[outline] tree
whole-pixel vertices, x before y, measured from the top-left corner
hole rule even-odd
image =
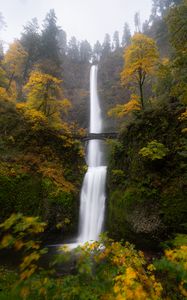
[[[115,50],[119,49],[120,45],[119,36],[119,32],[117,31],[115,31],[113,37],[113,44],[114,50]]]
[[[1,12],[0,13],[0,31],[4,28],[6,27],[6,22],[5,24],[4,18]],[[3,41],[0,40],[0,62],[2,60],[4,55],[3,48]]]
[[[45,20],[44,18],[43,27],[41,38],[40,59],[40,66],[41,70],[43,70],[47,73],[51,74],[53,76],[61,77],[61,63],[60,52],[59,41],[60,29],[57,25],[57,19],[54,10],[52,9],[47,14]]]
[[[50,75],[37,71],[33,71],[30,76],[28,83],[25,85],[24,89],[27,94],[28,106],[42,112],[47,118],[50,124],[54,126],[60,126],[61,120],[61,114],[62,112],[66,113],[71,106],[70,102],[66,99],[63,99],[63,95],[61,87],[61,80]]]
[[[5,88],[7,84],[6,76],[6,72],[5,71],[2,67],[0,63],[0,87],[4,87]]]
[[[135,31],[135,32],[139,32],[140,33],[141,32],[141,28],[140,13],[138,12],[136,12],[134,17]]]
[[[64,58],[65,54],[66,56],[67,50],[67,36],[65,31],[61,29],[60,29],[57,36],[58,43],[60,52],[63,58]]]
[[[185,51],[187,46],[187,1],[184,1],[182,5],[170,9],[169,13],[166,19],[167,20],[167,24],[169,29],[170,41],[172,45],[175,49],[179,51],[181,50]]]
[[[102,57],[104,57],[108,55],[111,51],[111,39],[109,34],[106,34],[104,40],[103,44],[102,45]]]
[[[129,45],[130,43],[131,38],[131,34],[130,29],[128,23],[125,23],[123,31],[122,40],[122,47],[125,47]]]
[[[8,83],[6,90],[9,91],[11,87],[11,85],[13,81],[14,80],[16,84],[17,93],[18,97],[21,89],[22,89],[23,79],[23,75],[25,67],[26,62],[28,57],[28,53],[26,52],[21,44],[18,40],[15,40],[10,46],[4,57],[4,61],[3,62],[8,75],[9,80]]]
[[[69,42],[68,45],[68,55],[72,61],[78,61],[80,57],[79,54],[79,45],[77,39],[74,37],[72,37]]]
[[[102,54],[102,46],[99,41],[97,41],[93,48],[93,60],[95,61],[99,61]]]
[[[83,40],[80,44],[80,61],[83,62],[89,62],[91,58],[92,53],[92,49],[90,45],[86,39],[84,42]]]
[[[28,79],[28,75],[29,73],[32,69],[34,65],[37,61],[39,57],[39,54],[41,42],[41,38],[39,32],[39,27],[38,22],[36,18],[34,18],[24,26],[24,30],[21,36],[20,42],[23,47],[28,54],[26,63],[25,64],[25,68],[23,72],[23,76],[24,82]]]
[[[142,108],[144,108],[144,102],[143,87],[146,80],[150,75],[154,75],[156,66],[159,56],[155,41],[152,39],[140,33],[137,33],[133,36],[131,45],[125,49],[124,56],[125,67],[121,74],[121,81],[124,86],[130,83],[134,84],[138,86]]]
[[[183,1],[181,5],[171,8],[166,19],[169,31],[170,42],[173,47],[172,60],[172,73],[173,77],[172,88],[172,96],[178,97],[183,103],[187,104],[187,84],[186,86],[187,78],[187,21],[186,23],[187,17],[187,1]]]
[[[180,4],[183,1],[181,0],[153,0],[153,2],[152,13],[151,18],[154,19],[158,17],[163,17],[166,13],[169,8],[176,5]]]
[[[0,101],[13,100],[11,96],[13,96],[9,94],[11,93],[7,93],[6,89],[8,82],[8,80],[6,72],[3,67],[1,61],[0,64]]]
[[[145,21],[142,26],[142,30],[143,34],[147,34],[148,33],[150,28],[149,23],[149,21],[145,20]]]
[[[108,116],[111,117],[117,118],[121,118],[130,113],[141,110],[141,107],[139,101],[139,96],[135,95],[137,94],[132,94],[130,99],[128,103],[124,104],[119,104],[117,105],[113,108],[108,111]]]
[[[3,44],[0,40],[0,63],[3,59],[4,57],[4,53]]]

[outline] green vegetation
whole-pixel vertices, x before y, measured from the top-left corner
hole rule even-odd
[[[147,147],[142,148],[139,152],[139,153],[141,156],[151,160],[159,160],[165,157],[169,152],[168,148],[165,147],[162,143],[158,143],[158,142],[154,140],[149,143],[148,143]]]
[[[156,240],[156,244],[161,240],[167,238],[167,235],[173,232],[183,232],[186,228],[186,219],[187,207],[186,203],[185,178],[186,167],[185,158],[186,149],[185,138],[182,130],[185,125],[179,120],[181,113],[184,109],[179,103],[169,103],[158,108],[148,109],[143,112],[139,112],[132,122],[122,131],[118,142],[113,143],[112,147],[109,174],[109,196],[108,219],[109,231],[113,237],[121,237],[136,242],[136,239],[141,240],[144,245],[144,239]]]
[[[2,264],[0,268],[0,300],[33,300],[38,299],[99,300],[182,300],[187,298],[187,192],[186,188],[187,170],[187,107],[187,0],[153,0],[153,7],[150,19],[141,26],[139,13],[135,13],[135,34],[131,36],[129,26],[125,22],[122,43],[119,39],[119,34],[116,30],[112,40],[107,33],[102,45],[98,40],[92,49],[87,41],[78,42],[74,36],[67,43],[66,32],[57,25],[57,19],[53,9],[47,14],[41,31],[35,18],[25,26],[20,38],[12,43],[6,52],[0,51],[0,242],[0,256],[4,250],[12,256],[15,250],[20,253],[19,269],[11,270]],[[48,250],[42,246],[41,240],[51,231],[59,231],[65,234],[76,233],[79,205],[79,194],[85,167],[83,146],[77,138],[82,137],[88,124],[89,71],[91,59],[99,65],[99,91],[107,131],[119,130],[118,139],[108,142],[110,148],[107,187],[108,198],[107,202],[106,225],[109,237],[103,235],[100,241],[84,245],[70,254],[65,247],[61,248],[58,255],[51,259],[49,266],[44,268],[41,263]],[[70,263],[69,274],[64,270],[66,262]],[[0,12],[0,30],[5,24]]]
[[[54,228],[59,223],[63,223],[65,218],[69,218],[71,224],[70,228],[75,228],[77,221],[77,214],[78,198],[83,172],[83,155],[80,143],[72,138],[73,125],[68,127],[66,123],[61,123],[61,130],[53,128],[43,114],[36,110],[27,108],[21,104],[16,105],[9,101],[5,101],[1,100],[0,105],[1,114],[0,119],[0,126],[1,136],[0,141],[1,145],[0,150],[0,203],[3,208],[0,218],[3,220],[14,212],[21,212],[27,215],[38,215],[50,225]]]

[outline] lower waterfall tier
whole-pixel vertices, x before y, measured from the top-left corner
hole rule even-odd
[[[98,240],[99,235],[101,232],[104,220],[105,202],[106,195],[105,194],[105,187],[107,167],[105,166],[101,166],[97,167],[89,167],[84,179],[81,195],[80,219],[78,242],[82,243],[93,240]]]

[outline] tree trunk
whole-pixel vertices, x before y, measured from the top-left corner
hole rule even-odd
[[[8,87],[7,85],[6,92],[8,92],[11,86],[12,81],[14,77],[15,72],[13,72],[10,77],[9,80]]]
[[[140,99],[142,107],[143,110],[144,108],[144,102],[143,89],[143,84],[140,82],[139,86],[140,90]]]
[[[144,99],[143,90],[143,86],[145,79],[145,74],[143,72],[141,66],[139,69],[139,85],[140,95],[140,99],[142,107],[143,110],[144,108]]]

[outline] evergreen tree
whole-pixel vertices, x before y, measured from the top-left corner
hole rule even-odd
[[[60,29],[57,36],[58,43],[60,52],[63,58],[64,58],[67,52],[67,35],[65,31],[61,29]]]
[[[94,46],[93,49],[93,60],[95,61],[99,61],[102,54],[102,46],[99,41],[97,41]]]
[[[150,28],[149,25],[149,21],[146,20],[143,24],[142,27],[142,31],[145,35],[146,34],[148,33]]]
[[[131,34],[130,29],[128,23],[125,23],[124,26],[123,34],[122,39],[122,47],[125,47],[129,45],[130,43],[131,38]]]
[[[139,32],[140,33],[141,32],[141,28],[140,13],[138,12],[136,12],[134,17],[135,31],[135,32]]]
[[[6,22],[5,24],[4,18],[1,12],[0,13],[0,32],[5,26],[6,28]],[[0,39],[0,62],[2,60],[4,55],[3,47],[3,43]]]
[[[115,31],[113,37],[113,44],[114,50],[119,49],[120,45],[119,36],[119,32],[117,31]]]
[[[84,42],[83,40],[80,44],[80,61],[83,62],[89,62],[91,58],[92,53],[92,49],[90,45],[86,39]]]
[[[163,17],[169,8],[175,5],[181,4],[182,0],[153,0],[152,15],[151,14],[152,19],[154,19],[158,17]]]
[[[27,53],[28,54],[27,59],[23,73],[23,78],[25,83],[28,78],[28,75],[32,69],[34,65],[37,61],[39,57],[39,54],[41,42],[41,38],[39,32],[39,27],[38,22],[36,18],[34,18],[24,26],[24,30],[21,36],[20,42]]]
[[[111,51],[111,39],[109,34],[106,34],[104,40],[103,44],[102,45],[102,57],[106,57]]]
[[[4,54],[3,44],[0,40],[0,62],[3,60]]]
[[[76,38],[73,36],[70,40],[68,44],[68,55],[71,60],[75,61],[79,61],[80,57],[79,52],[79,44]]]
[[[168,25],[170,42],[173,47],[172,58],[172,72],[173,77],[172,86],[172,91],[171,95],[180,99],[183,103],[187,104],[187,47],[187,21],[186,23],[187,17],[187,3],[185,0],[180,6],[174,7],[170,10],[166,20]]]
[[[43,24],[43,27],[41,39],[40,60],[39,68],[43,71],[48,73],[54,76],[61,77],[61,61],[60,56],[59,37],[60,29],[57,25],[57,19],[54,10],[50,10],[48,14],[47,14]]]

